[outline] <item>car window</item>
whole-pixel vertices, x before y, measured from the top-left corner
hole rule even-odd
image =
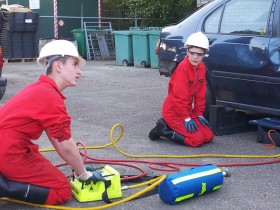
[[[232,33],[247,34],[266,35],[267,29],[268,17],[272,1],[273,0],[232,0],[227,3],[225,7],[222,20],[221,25],[220,33]]]
[[[219,28],[219,24],[222,11],[222,7],[219,8],[212,13],[206,20],[204,24],[204,31],[208,33],[218,33]]]

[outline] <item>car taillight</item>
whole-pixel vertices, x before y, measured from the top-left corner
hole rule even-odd
[[[158,39],[156,47],[156,55],[158,55],[160,46],[160,39]]]

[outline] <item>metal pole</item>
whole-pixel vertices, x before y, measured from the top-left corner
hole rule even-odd
[[[135,22],[134,20],[135,24],[135,27],[137,27],[137,16],[136,7],[135,9]]]
[[[58,20],[57,15],[58,17],[57,8],[57,0],[53,0],[54,10],[54,38],[58,38]]]
[[[99,29],[101,29],[101,0],[98,0],[98,21]]]
[[[83,18],[83,2],[81,5],[81,26],[82,30],[84,28],[83,25],[83,21],[84,23]]]

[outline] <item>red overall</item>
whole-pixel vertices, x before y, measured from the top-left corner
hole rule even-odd
[[[70,129],[71,119],[67,113],[64,101],[66,99],[57,87],[53,80],[46,76],[41,75],[39,81],[28,86],[8,101],[0,110],[0,173],[7,178],[12,180],[49,188],[50,189],[46,204],[56,204],[63,203],[72,198],[71,191],[71,187],[65,175],[59,170],[48,160],[38,152],[38,145],[34,144],[31,140],[37,140],[41,135],[43,131],[47,132],[53,137],[61,141],[67,140],[71,137],[71,133]]]
[[[162,115],[165,121],[171,129],[185,136],[184,144],[192,146],[199,146],[207,142],[211,142],[214,136],[212,130],[207,126],[202,126],[198,120],[196,116],[202,116],[205,108],[206,96],[206,70],[204,64],[201,62],[197,67],[192,65],[189,61],[187,55],[182,62],[178,66],[171,77],[169,83],[168,94],[163,104],[162,111]],[[184,124],[184,120],[189,117],[192,118],[195,122],[198,128],[198,131],[191,133],[187,131]]]

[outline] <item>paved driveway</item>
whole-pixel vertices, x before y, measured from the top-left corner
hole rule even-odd
[[[167,91],[168,78],[160,77],[156,69],[146,69],[130,67],[116,66],[114,61],[99,62],[95,61],[89,61],[77,86],[66,89],[64,93],[67,97],[67,106],[72,118],[73,137],[87,146],[103,145],[110,142],[109,137],[110,130],[117,122],[124,126],[124,134],[117,144],[121,150],[133,156],[141,155],[164,155],[166,158],[138,158],[128,157],[120,153],[113,146],[100,149],[88,149],[88,156],[96,158],[147,161],[166,161],[190,165],[195,164],[231,164],[249,163],[271,160],[277,160],[269,158],[265,159],[257,156],[270,156],[279,154],[279,147],[269,150],[264,149],[261,144],[256,143],[257,136],[256,131],[215,137],[213,143],[197,148],[179,146],[165,140],[157,141],[149,141],[148,136],[150,129],[154,127],[157,120],[161,115],[161,105]],[[266,165],[226,167],[231,171],[232,176],[224,179],[224,183],[221,188],[215,192],[185,201],[173,206],[168,205],[161,201],[158,195],[133,200],[110,208],[110,209],[165,210],[173,209],[180,210],[190,209],[205,210],[229,209],[246,210],[265,210],[280,209],[279,190],[280,185],[279,176],[279,163]],[[24,63],[4,63],[3,76],[8,78],[8,84],[6,94],[0,102],[1,105],[27,84],[37,80],[38,76],[45,72],[33,62],[26,62]],[[82,208],[89,209],[103,205],[103,201],[84,203],[79,203],[74,198],[63,206],[75,209]],[[0,202],[0,209],[27,210],[40,208],[5,202]],[[145,169],[150,176],[173,173],[152,169],[143,163],[132,163]],[[139,174],[138,170],[131,168],[116,165],[112,166],[122,174]],[[211,154],[237,155],[253,155],[258,158],[213,158]],[[63,162],[53,151],[44,153],[55,165]],[[52,147],[44,135],[37,141],[41,149]],[[123,191],[123,198],[128,197],[141,189]],[[182,166],[181,171],[189,170],[190,166]],[[209,154],[201,158],[193,158],[200,154]],[[69,171],[65,166],[61,168],[67,175]],[[169,156],[183,156],[186,158],[169,158]],[[136,183],[123,183],[127,185]]]

